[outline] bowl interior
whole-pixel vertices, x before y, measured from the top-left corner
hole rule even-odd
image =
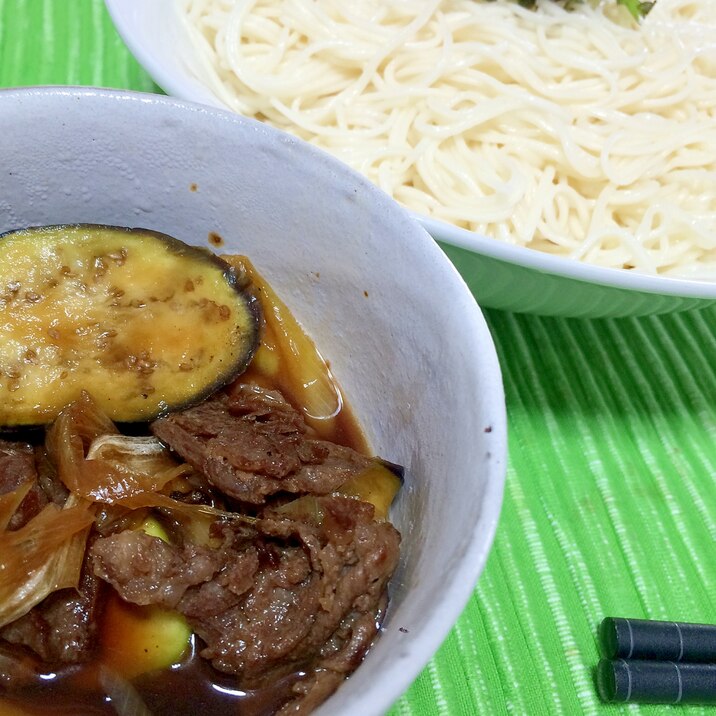
[[[379,714],[389,707],[426,663],[462,609],[484,564],[498,517],[505,469],[505,426],[504,399],[494,347],[475,300],[439,248],[403,210],[354,172],[302,142],[236,115],[157,96],[87,89],[40,88],[0,92],[0,162],[6,173],[5,190],[0,198],[0,232],[31,225],[79,222],[106,223],[155,229],[206,247],[210,231],[224,238],[223,251],[247,254],[285,300],[330,361],[376,452],[407,467],[408,477],[393,516],[404,537],[401,565],[392,583],[391,606],[383,634],[363,666],[323,707],[320,713]]]

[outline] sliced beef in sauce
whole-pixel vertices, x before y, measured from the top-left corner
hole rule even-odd
[[[87,660],[95,649],[97,633],[96,614],[99,607],[100,592],[105,586],[88,568],[85,560],[78,588],[56,591],[23,616],[0,629],[0,640],[12,645],[27,647],[48,664],[78,663]],[[30,444],[0,441],[0,494],[6,493],[29,481],[33,482],[30,489],[8,524],[8,529],[19,529],[32,519],[49,503],[64,504],[68,492],[59,480],[42,447],[33,448]]]
[[[345,481],[370,465],[370,459],[349,448],[308,437],[302,416],[277,392],[239,383],[228,393],[222,393],[199,405],[152,422],[152,432],[187,462],[203,473],[218,490],[235,499],[261,505],[269,496],[279,492],[327,494],[337,489]]]
[[[5,494],[12,491],[27,481],[36,479],[37,473],[35,466],[34,448],[29,443],[4,440],[0,439],[0,494]]]
[[[252,539],[243,532],[233,537],[231,528],[224,527],[224,543],[216,552],[222,557],[211,575],[202,570],[200,583],[187,548],[169,545],[156,538],[130,531],[97,540],[92,550],[95,573],[110,582],[124,599],[138,603],[166,603],[164,595],[171,592],[173,601],[182,592],[176,606],[206,645],[200,654],[221,671],[238,675],[242,687],[257,688],[299,670],[309,675],[295,687],[296,699],[290,713],[301,713],[301,703],[321,702],[360,662],[377,633],[377,615],[384,604],[386,584],[397,563],[400,536],[389,523],[374,522],[372,505],[344,497],[317,497],[316,501],[323,519],[290,516],[279,510],[268,510],[258,522]],[[149,573],[158,581],[152,585],[146,577]],[[180,580],[178,570],[192,576]]]
[[[34,447],[27,442],[0,440],[0,496],[9,493],[30,482],[29,490],[6,526],[11,530],[19,529],[40,512],[48,503],[63,504],[68,494],[67,490],[57,478],[54,468],[49,461],[43,447],[39,446]]]
[[[188,587],[210,580],[222,565],[222,556],[220,552],[192,545],[180,548],[140,531],[128,530],[96,541],[91,551],[93,568],[96,575],[114,585],[123,585],[120,594],[126,601],[141,605],[154,604],[169,608],[176,607]]]
[[[58,477],[56,468],[51,461],[44,446],[35,446],[35,462],[38,478],[38,482],[49,501],[59,506],[63,506],[69,494],[68,490]]]
[[[387,599],[386,585],[397,564],[400,536],[390,523],[375,521],[373,505],[333,493],[346,481],[375,463],[352,449],[312,438],[302,416],[278,392],[239,384],[195,407],[154,421],[151,431],[197,471],[171,496],[184,502],[214,505],[223,509],[234,500],[253,504],[252,516],[217,519],[208,530],[189,531],[177,520],[170,544],[126,525],[121,518],[90,538],[78,588],[56,591],[18,620],[0,629],[0,684],[20,683],[27,668],[24,659],[32,653],[50,667],[87,662],[96,652],[103,592],[110,584],[125,601],[140,605],[158,605],[180,611],[200,640],[200,655],[247,690],[270,690],[281,684],[278,715],[306,714],[322,703],[361,662],[375,637]],[[13,517],[15,529],[24,524],[50,502],[62,505],[68,495],[43,449],[0,440],[0,495],[28,482],[32,487]],[[288,503],[291,494],[304,496]]]
[[[23,526],[33,517],[40,512],[48,502],[48,498],[38,482],[38,472],[35,465],[35,456],[33,447],[29,443],[0,440],[0,495],[10,493],[26,483],[31,483],[29,490],[8,523],[8,529],[15,530]]]
[[[0,638],[11,644],[27,647],[37,654],[43,662],[49,665],[74,664],[88,661],[96,651],[98,632],[98,618],[102,602],[102,593],[106,586],[93,572],[86,557],[77,589],[69,588],[54,592],[26,614],[0,630]]]

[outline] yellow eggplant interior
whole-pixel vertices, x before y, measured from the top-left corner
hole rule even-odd
[[[197,402],[238,374],[249,362],[258,342],[258,318],[254,299],[237,287],[234,271],[212,254],[153,231],[95,225],[69,225],[19,230],[0,237],[0,426],[39,425],[52,421],[63,407],[77,398],[83,389],[89,392],[114,421],[144,421],[173,408]]]

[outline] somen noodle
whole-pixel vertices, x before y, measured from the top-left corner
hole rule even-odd
[[[535,11],[510,1],[439,0],[177,0],[197,53],[189,59],[193,71],[229,108],[291,132],[343,159],[410,209],[507,242],[602,265],[682,278],[716,279],[716,4],[711,0],[660,0],[640,24],[612,1],[579,4],[571,12],[551,0],[540,0]]]

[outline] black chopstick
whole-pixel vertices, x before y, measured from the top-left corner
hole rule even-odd
[[[609,702],[631,702],[673,704],[716,704],[716,625],[607,617],[602,621],[599,632],[604,658],[599,662],[596,673],[597,690],[603,700]]]

